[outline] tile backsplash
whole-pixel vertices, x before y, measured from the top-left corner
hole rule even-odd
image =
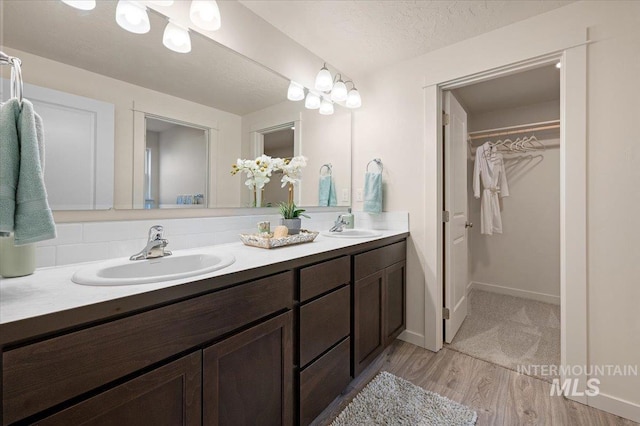
[[[264,215],[148,220],[97,222],[67,223],[57,225],[57,238],[36,244],[37,267],[46,267],[129,256],[141,250],[146,244],[148,231],[151,226],[161,224],[164,228],[164,235],[169,241],[169,249],[175,250],[230,243],[239,241],[238,234],[257,232],[257,222],[269,220],[274,228],[279,222],[280,215]],[[355,228],[402,230],[409,231],[408,212],[384,212],[375,216],[360,212],[355,212]],[[313,212],[311,219],[303,218],[303,228],[314,230],[327,230],[333,225],[338,213],[334,212],[319,213]]]

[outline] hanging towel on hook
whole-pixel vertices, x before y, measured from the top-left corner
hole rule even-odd
[[[364,199],[363,211],[374,214],[379,214],[382,210],[382,199],[383,195],[382,188],[382,173],[379,171],[367,171],[365,174]]]
[[[502,226],[500,206],[499,198],[505,197],[509,196],[509,192],[504,165],[503,156],[494,149],[488,141],[477,149],[474,166],[473,183],[474,195],[476,199],[481,197],[481,234],[492,235],[495,233],[501,234],[503,230]],[[479,189],[482,182],[482,194]]]
[[[20,102],[16,99],[11,99],[3,105],[0,111],[0,232],[14,232],[15,245],[22,245],[55,238],[56,234],[52,213],[48,203],[44,180],[44,137],[42,119],[35,112],[31,103],[27,100]]]
[[[319,177],[319,206],[337,206],[337,198],[334,180],[330,174],[322,176]]]

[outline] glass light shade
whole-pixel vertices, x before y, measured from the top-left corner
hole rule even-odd
[[[175,0],[150,0],[150,3],[160,6],[163,6],[168,7],[173,5],[174,1]]]
[[[316,77],[315,84],[315,89],[321,91],[325,92],[331,90],[333,85],[333,79],[330,72],[325,66],[319,72]]]
[[[342,80],[338,80],[331,90],[331,100],[337,102],[347,101],[347,87]]]
[[[216,0],[193,0],[191,3],[189,16],[192,22],[198,27],[204,30],[215,31],[221,27],[221,16]]]
[[[323,115],[332,115],[334,112],[334,107],[332,102],[323,99],[320,106],[319,113]]]
[[[321,102],[320,98],[317,94],[310,92],[308,92],[308,93],[305,100],[305,107],[308,109],[316,109],[320,108]]]
[[[164,31],[163,38],[163,44],[170,50],[180,53],[187,53],[191,51],[191,42],[188,30],[169,21]]]
[[[349,108],[358,108],[360,107],[362,103],[361,101],[361,97],[357,89],[354,88],[349,91],[345,105]]]
[[[291,80],[288,90],[287,94],[287,98],[292,101],[299,101],[305,98],[304,90],[303,86]]]
[[[70,6],[80,10],[86,11],[93,10],[96,6],[96,0],[60,0],[64,3]]]
[[[128,31],[138,34],[143,34],[149,32],[150,28],[149,18],[146,11],[146,8],[138,3],[126,0],[119,0],[116,10],[116,20],[119,26]]]

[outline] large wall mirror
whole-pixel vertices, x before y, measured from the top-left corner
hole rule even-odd
[[[62,202],[52,202],[54,210],[149,209],[186,209],[250,207],[255,204],[243,177],[229,173],[238,158],[251,159],[263,154],[280,157],[303,155],[308,161],[295,192],[295,203],[304,206],[350,206],[351,168],[351,111],[336,105],[335,115],[325,116],[304,108],[304,102],[290,102],[286,98],[288,79],[194,31],[190,31],[192,51],[183,55],[163,47],[162,39],[167,17],[148,9],[151,27],[148,34],[134,34],[121,29],[115,21],[116,1],[98,1],[95,10],[83,12],[56,1],[3,1],[2,27],[2,50],[21,59],[24,82],[35,91],[42,90],[93,102],[102,108],[99,114],[81,112],[86,118],[82,129],[74,130],[73,140],[66,138],[60,129],[71,129],[74,120],[70,111],[78,113],[77,106],[61,103],[56,113],[45,117],[45,132],[58,132],[57,136],[48,137],[46,173],[57,174],[47,184],[50,194]],[[284,200],[279,176],[274,175],[264,192],[264,207]],[[327,171],[331,173],[334,195],[330,202],[323,198],[322,178],[326,181]],[[66,200],[73,177],[84,184],[81,196]],[[97,144],[96,128],[102,129],[101,138],[111,138],[104,144]],[[61,110],[67,111],[67,122],[60,120]],[[8,79],[8,69],[2,69],[2,78]],[[2,90],[3,101],[8,97],[8,91]]]

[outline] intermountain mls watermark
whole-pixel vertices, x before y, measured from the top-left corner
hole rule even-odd
[[[585,395],[591,397],[598,395],[600,391],[599,386],[601,380],[595,377],[616,376],[639,376],[639,370],[637,365],[565,365],[561,366],[555,365],[517,365],[517,373],[522,374],[532,376],[553,376],[550,392],[551,396],[558,395],[571,396],[576,397]],[[587,379],[580,379],[577,377],[590,377]],[[560,377],[568,377],[561,381]]]

